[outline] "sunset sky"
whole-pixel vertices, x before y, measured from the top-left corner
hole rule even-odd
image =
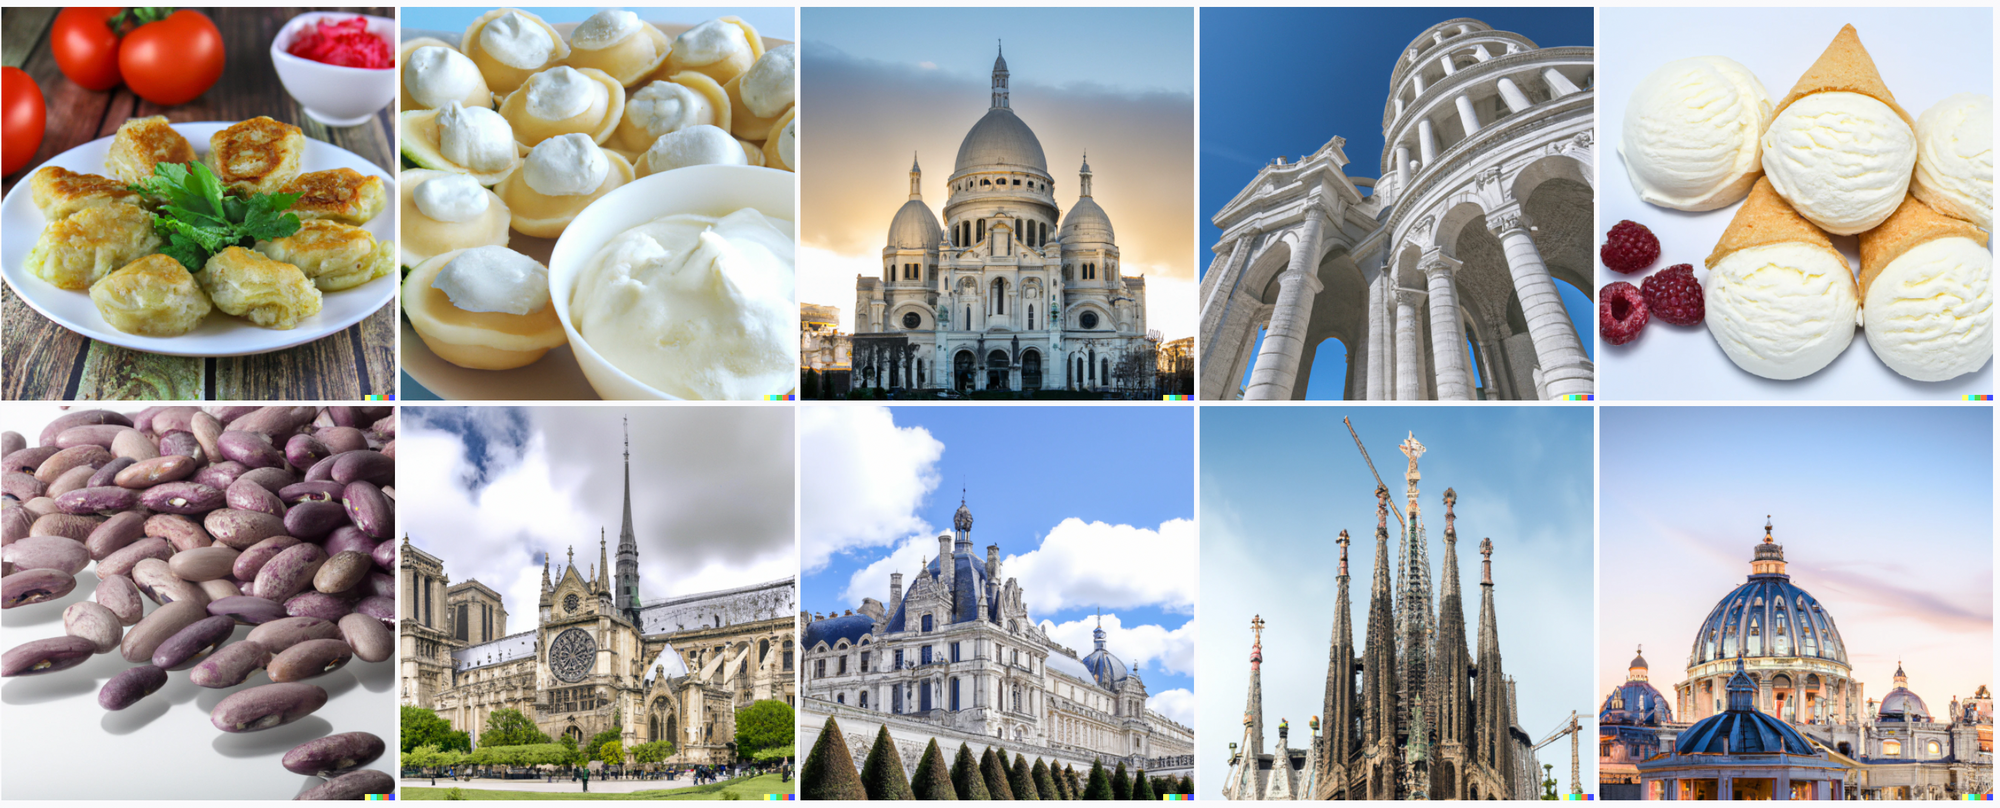
[[[1599,701],[1622,680],[1636,645],[1643,643],[1655,686],[1666,692],[1683,679],[1694,634],[1718,601],[1748,578],[1752,553],[1769,513],[1793,583],[1812,594],[1835,620],[1854,673],[1874,700],[1889,692],[1899,657],[1916,692],[1936,715],[1992,679],[1993,531],[1993,413],[1990,408],[1704,407],[1665,408],[1604,407],[1601,418]]]
[[[1148,289],[1148,327],[1171,339],[1193,335],[1195,315],[1193,16],[1192,9],[889,9],[805,8],[803,14],[802,115],[809,123],[802,138],[799,301],[840,307],[842,331],[851,331],[857,274],[877,275],[889,223],[908,196],[908,172],[913,152],[924,168],[923,197],[940,216],[959,143],[988,107],[995,40],[1005,40],[1012,107],[1041,140],[1064,214],[1075,203],[1082,157],[1088,150],[1094,176],[1093,196],[1113,220],[1125,274],[1144,274]]]

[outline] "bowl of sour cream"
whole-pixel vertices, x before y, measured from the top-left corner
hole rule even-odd
[[[548,264],[551,299],[579,365],[593,388],[606,399],[703,400],[762,400],[796,390],[798,322],[795,288],[795,173],[753,166],[701,165],[652,174],[615,189],[585,208],[561,233]]]

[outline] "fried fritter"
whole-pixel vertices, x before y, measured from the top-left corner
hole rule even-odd
[[[303,131],[295,126],[261,116],[231,126],[211,136],[209,153],[205,161],[226,187],[248,194],[275,192],[299,175],[299,166],[305,147]]]
[[[303,219],[325,219],[353,225],[365,224],[379,214],[386,206],[386,185],[380,177],[361,174],[350,167],[302,174],[284,185],[278,192],[300,195],[289,210]]]
[[[153,228],[154,214],[130,204],[111,204],[86,208],[45,227],[27,259],[26,266],[31,273],[61,288],[83,291],[114,270],[159,250],[163,242]]]
[[[321,293],[297,266],[268,258],[254,251],[232,246],[217,253],[209,259],[199,280],[216,307],[229,314],[244,317],[259,326],[281,330],[293,329],[301,321],[320,312],[322,305]]]
[[[377,242],[370,232],[362,228],[326,220],[308,220],[292,236],[271,241],[259,241],[255,249],[272,259],[297,266],[321,291],[337,291],[351,288],[388,274],[396,263],[394,242]]]
[[[191,163],[198,158],[188,141],[171,127],[164,116],[153,117],[130,119],[119,127],[106,160],[106,168],[114,176],[130,184],[140,183],[154,175],[154,165],[158,163]]]
[[[100,175],[76,173],[53,165],[40,168],[30,178],[32,199],[48,221],[55,222],[85,208],[119,203],[143,205],[143,196],[129,189],[127,183]]]
[[[100,314],[114,327],[127,333],[160,337],[180,336],[194,330],[213,308],[208,296],[188,271],[176,260],[163,254],[153,254],[133,262],[111,273],[90,287],[90,297]]]

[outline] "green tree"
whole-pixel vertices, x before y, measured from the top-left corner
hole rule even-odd
[[[1064,778],[1066,782],[1066,787],[1069,792],[1069,799],[1078,800],[1082,798],[1082,782],[1072,766],[1065,765]]]
[[[616,740],[606,742],[600,747],[598,759],[610,765],[622,765],[625,760],[625,750],[621,742]]]
[[[739,757],[753,759],[758,752],[767,749],[789,746],[794,743],[795,721],[793,708],[781,700],[760,700],[736,713],[736,733],[737,753]]]
[[[1062,769],[1052,765],[1050,768],[1051,780],[1055,786],[1057,799],[1064,800],[1074,800],[1076,795],[1069,785],[1067,776]]]
[[[1143,770],[1139,770],[1134,778],[1131,799],[1135,801],[1153,801],[1157,799],[1150,779]]]
[[[830,717],[825,722],[814,746],[801,767],[799,775],[799,797],[805,800],[864,800],[868,798],[836,720]]]
[[[1083,791],[1083,800],[1112,800],[1114,796],[1109,777],[1099,761],[1093,761],[1088,777],[1088,781]]]
[[[909,800],[914,798],[909,781],[901,762],[900,755],[884,725],[878,731],[878,735],[862,767],[861,782],[869,800]]]
[[[452,730],[448,722],[431,710],[404,705],[401,709],[401,752],[407,753],[426,745],[437,747],[440,751],[454,749],[470,749],[467,733]]]
[[[1009,781],[1004,749],[998,750],[988,746],[981,758],[980,769],[988,791],[989,799],[1011,801],[1015,799]]]
[[[1184,775],[1181,779],[1178,793],[1185,795],[1193,795],[1194,791],[1194,786],[1192,782],[1191,775]]]
[[[1126,801],[1131,799],[1131,781],[1124,763],[1120,761],[1117,765],[1111,780],[1111,785],[1114,799],[1118,801]]]
[[[962,742],[951,768],[951,777],[954,787],[961,799],[984,801],[992,799],[990,793],[986,786],[979,762],[974,758],[967,744]]]
[[[538,730],[532,720],[518,710],[500,709],[489,712],[486,724],[487,729],[479,735],[479,747],[500,747],[550,743],[549,737]]]
[[[601,753],[607,744],[620,741],[622,737],[622,728],[616,723],[608,729],[600,732],[593,736],[582,748],[588,752],[586,760],[601,760],[607,763],[613,763],[616,761],[600,757]]]
[[[913,776],[911,784],[914,800],[955,800],[959,799],[951,780],[948,766],[936,742],[933,737],[926,749]]]
[[[1034,761],[1031,771],[1031,780],[1035,785],[1039,798],[1047,800],[1056,800],[1063,799],[1046,764],[1040,757]]]
[[[1033,782],[1030,769],[1023,755],[1016,753],[1013,766],[1009,770],[1009,785],[1014,794],[1014,799],[1019,801],[1038,800],[1042,799]]]
[[[660,740],[637,745],[631,749],[634,760],[643,764],[654,764],[662,762],[671,757],[675,752],[674,744],[670,741]]]

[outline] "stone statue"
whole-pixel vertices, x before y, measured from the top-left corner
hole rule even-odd
[[[1427,449],[1415,439],[1412,431],[1403,443],[1399,444],[1399,450],[1409,458],[1409,466],[1405,477],[1412,481],[1419,479],[1418,460]]]

